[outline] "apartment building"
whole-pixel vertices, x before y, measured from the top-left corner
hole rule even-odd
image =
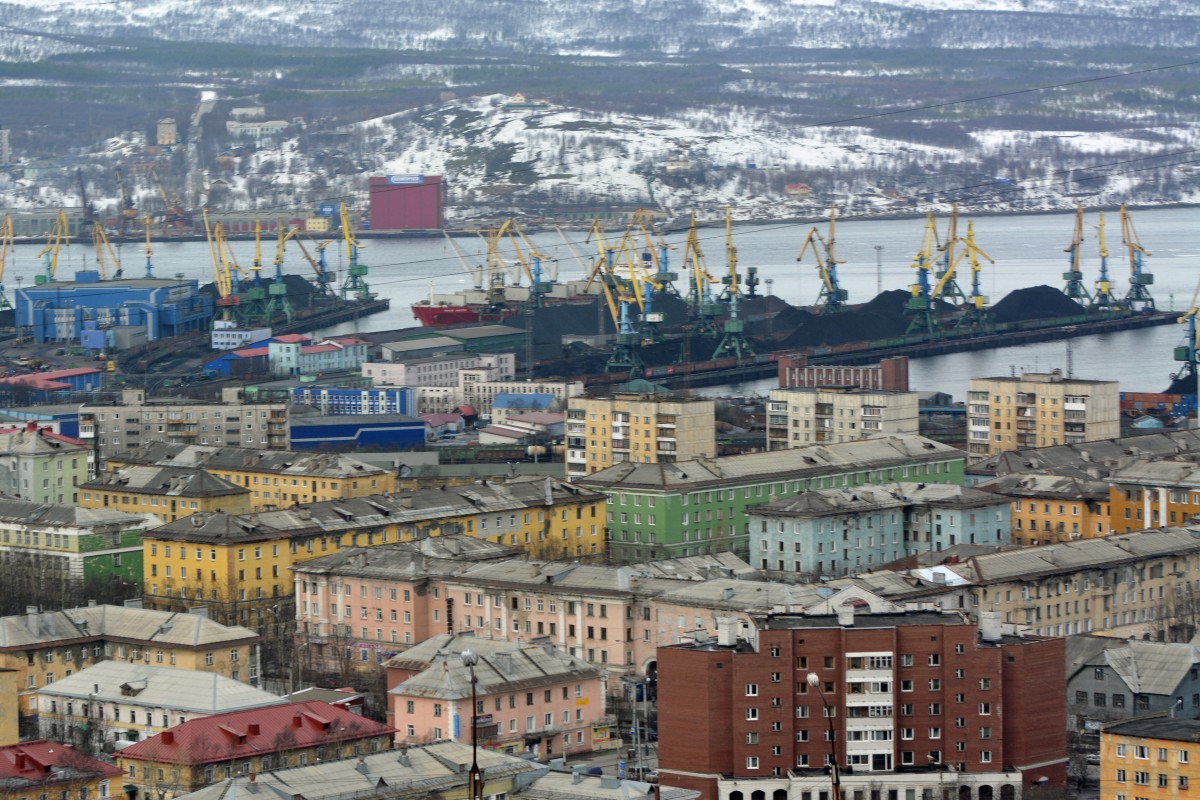
[[[397,740],[406,744],[428,743],[446,739],[475,744],[512,755],[528,753],[534,758],[544,759],[575,756],[616,745],[615,720],[607,715],[605,678],[601,670],[548,644],[524,643],[440,634],[392,658],[386,663],[390,723],[397,729]],[[469,648],[479,660],[472,669],[463,663],[462,653]],[[477,697],[475,709],[470,705],[473,692]]]
[[[865,388],[903,392],[909,391],[909,359],[905,355],[882,359],[878,364],[849,366],[829,365],[809,365],[807,354],[797,353],[788,355],[780,355],[777,359],[779,386],[784,388],[831,386],[857,386]]]
[[[972,378],[970,382],[968,396],[968,448],[973,461],[986,458],[999,452],[1112,439],[1120,435],[1119,384],[1115,381],[1086,380],[1064,377],[1060,369],[1050,373],[1026,373],[1019,377]]]
[[[0,617],[0,667],[16,670],[21,691],[20,714],[37,714],[36,691],[99,661],[110,659],[131,663],[144,662],[215,674],[254,685],[258,681],[260,636],[246,628],[226,626],[197,615],[183,615],[126,606],[91,605],[67,610],[41,612],[31,608],[26,614]]]
[[[113,509],[154,515],[166,523],[200,512],[222,512],[230,514],[250,513],[251,507],[249,490],[201,469],[178,466],[133,465],[113,468],[100,473],[95,479],[80,485],[80,507],[88,509]]]
[[[64,436],[30,421],[23,426],[0,430],[0,492],[9,496],[44,504],[71,504],[78,501],[78,485],[89,478],[91,448],[78,440]]]
[[[439,354],[423,358],[364,363],[361,368],[363,376],[371,379],[373,386],[428,387],[432,386],[459,387],[459,373],[463,370],[485,370],[486,380],[511,381],[515,376],[515,353],[490,354],[459,352]],[[389,346],[384,345],[385,352]]]
[[[1113,470],[1109,475],[1110,489],[1110,525],[1114,532],[1123,533],[1169,525],[1190,524],[1200,520],[1200,465],[1191,461],[1143,459]]]
[[[798,573],[816,578],[851,575],[908,557],[944,550],[962,543],[994,545],[1008,544],[1011,525],[1007,500],[988,493],[951,484],[896,484],[810,491],[749,509],[749,551],[756,564],[764,570]]]
[[[182,611],[195,606],[209,606],[214,618],[255,627],[278,624],[281,613],[290,617],[293,594],[292,566],[351,547],[371,547],[456,532],[518,549],[536,558],[592,558],[604,555],[603,496],[554,479],[516,478],[502,483],[496,482],[318,502],[247,515],[197,514],[160,527],[144,536],[144,600],[150,607]]]
[[[256,402],[246,397],[240,388],[223,388],[220,401],[206,402],[184,399],[147,399],[143,389],[127,389],[122,392],[120,403],[111,405],[85,404],[80,407],[79,438],[90,445],[98,439],[98,449],[103,457],[160,441],[190,444],[286,449],[289,440],[287,402]]]
[[[966,609],[975,616],[987,610],[999,613],[1003,623],[1016,625],[1037,635],[1056,636],[1095,632],[1121,637],[1186,639],[1195,633],[1190,617],[1200,593],[1200,530],[1169,528],[992,553],[939,567],[948,591],[963,592]]]
[[[916,436],[885,435],[859,441],[715,458],[699,458],[663,464],[625,463],[574,480],[579,486],[608,495],[608,548],[612,559],[636,561],[729,551],[749,560],[750,508],[809,491],[887,483],[942,483],[962,485],[964,458],[961,450]]]
[[[81,798],[107,798],[116,796],[120,788],[121,770],[108,763],[88,756],[58,742],[38,739],[0,747],[0,799],[5,800],[21,800],[32,797]]]
[[[1100,800],[1121,800],[1125,798],[1144,798],[1148,800],[1177,800],[1188,797],[1192,788],[1200,781],[1200,720],[1178,717],[1166,713],[1140,719],[1114,723],[1105,726],[1100,733]]]
[[[285,699],[216,673],[180,669],[157,662],[152,664],[108,660],[96,663],[38,690],[38,727],[40,736],[96,750],[115,743],[139,741],[187,721],[226,712],[285,704]]]
[[[853,441],[882,433],[914,435],[918,433],[918,393],[865,389],[855,386],[823,386],[771,390],[767,406],[767,440],[770,451],[821,443],[835,443]]]
[[[189,720],[117,752],[116,759],[126,781],[140,796],[170,799],[240,774],[265,773],[286,768],[361,757],[391,749],[394,729],[322,701],[309,701],[213,715]]]
[[[397,477],[394,472],[367,463],[346,454],[316,453],[236,447],[219,447],[154,441],[135,450],[115,454],[107,460],[106,467],[111,470],[132,465],[184,467],[203,470],[248,492],[251,512],[256,512],[288,507],[298,503],[312,503],[395,492]]]
[[[567,413],[567,478],[575,480],[624,462],[650,464],[716,457],[715,422],[715,404],[711,399],[647,393],[619,393],[603,397],[579,397],[571,399]]]
[[[1110,535],[1113,531],[1110,519],[1110,484],[1105,480],[1096,479],[1075,469],[1066,474],[1038,473],[1013,473],[978,484],[975,488],[1008,498],[1010,502],[1011,538],[1014,544],[1034,546]]]
[[[1065,719],[1064,641],[1003,636],[993,617],[977,628],[956,615],[929,612],[856,614],[852,605],[841,605],[835,615],[768,615],[742,637],[727,628],[716,637],[659,650],[659,770],[662,782],[702,792],[700,797],[727,800],[760,796],[780,798],[827,797],[833,788],[826,767],[836,760],[845,797],[881,787],[915,797],[943,796],[944,791],[961,798],[1015,798],[1026,785],[1065,786],[1068,758],[1063,724],[1030,725],[1031,719]]]

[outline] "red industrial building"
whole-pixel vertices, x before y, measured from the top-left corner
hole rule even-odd
[[[1001,635],[997,618],[989,616],[980,629],[955,614],[924,612],[855,614],[851,606],[842,606],[836,616],[783,615],[764,618],[741,638],[727,626],[716,639],[658,649],[660,772],[663,783],[700,791],[704,800],[829,800],[834,787],[829,762],[836,757],[842,797],[878,800],[1015,800],[1034,787],[1064,787],[1067,777],[1065,640]]]
[[[444,197],[445,185],[441,176],[421,175],[392,175],[383,177],[373,177],[369,179],[370,202],[370,227],[374,231],[427,230],[444,228]]]
[[[866,389],[908,392],[909,388],[909,361],[907,356],[898,356],[884,359],[876,365],[856,366],[817,366],[808,364],[808,354],[797,353],[785,355],[780,355],[777,359],[779,382],[780,388],[800,388],[842,386],[856,386]]]

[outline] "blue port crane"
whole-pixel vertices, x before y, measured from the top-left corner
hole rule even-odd
[[[809,231],[802,246],[797,262],[803,261],[804,255],[811,247],[816,258],[818,271],[821,281],[821,288],[815,308],[817,314],[835,313],[845,309],[848,298],[848,291],[841,288],[837,272],[837,265],[842,262],[835,258],[836,204],[831,205],[827,236],[823,237],[815,226]]]
[[[1125,298],[1125,305],[1132,311],[1155,310],[1155,302],[1148,289],[1154,282],[1153,274],[1145,271],[1143,258],[1152,255],[1142,247],[1133,224],[1132,219],[1124,203],[1120,208],[1120,214],[1123,244],[1126,248],[1130,265],[1130,288]]]

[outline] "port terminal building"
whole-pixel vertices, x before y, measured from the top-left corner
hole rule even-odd
[[[201,294],[197,280],[144,278],[102,281],[97,271],[76,272],[74,281],[52,281],[17,289],[14,301],[16,326],[21,335],[31,337],[39,343],[79,341],[91,322],[101,327],[130,326],[145,328],[147,342],[209,328],[213,315],[212,299]]]

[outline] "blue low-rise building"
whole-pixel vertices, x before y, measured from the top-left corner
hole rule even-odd
[[[290,448],[297,450],[324,449],[338,451],[373,448],[380,449],[402,449],[423,447],[430,434],[429,426],[422,420],[405,415],[372,414],[368,415],[334,415],[292,416],[290,420]]]
[[[76,272],[75,281],[54,281],[18,288],[13,299],[17,329],[21,334],[31,336],[38,342],[79,342],[87,322],[95,322],[97,327],[132,326],[145,328],[147,341],[151,341],[209,328],[213,314],[212,299],[199,292],[197,280],[144,278],[101,281],[97,271]]]

